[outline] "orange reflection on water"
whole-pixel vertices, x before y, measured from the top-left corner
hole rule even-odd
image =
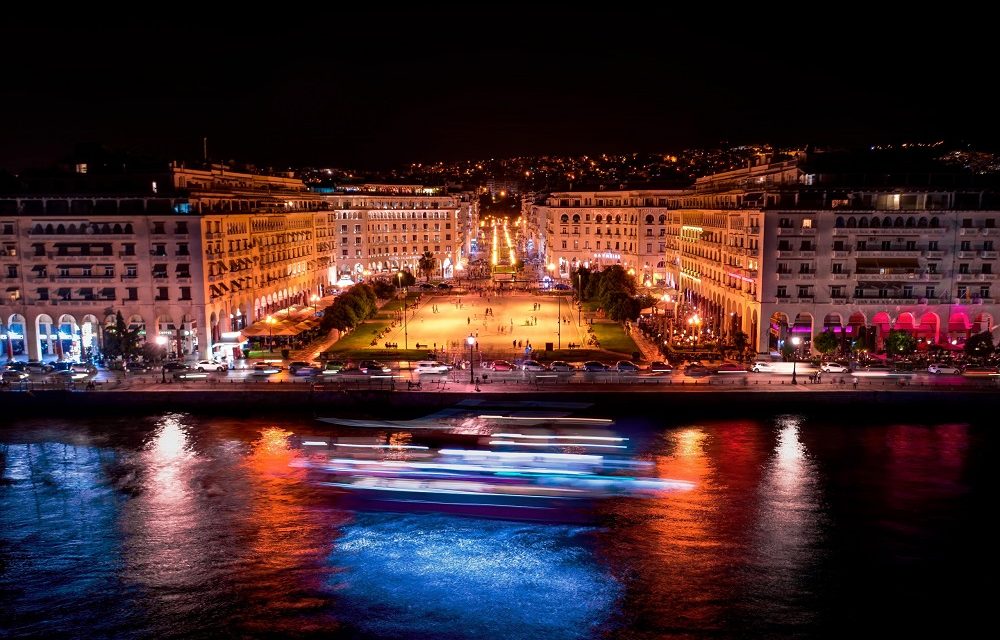
[[[298,611],[323,608],[326,600],[309,594],[319,593],[324,579],[323,562],[332,544],[329,528],[337,525],[342,516],[330,517],[330,513],[317,504],[304,479],[305,469],[289,465],[300,453],[291,448],[288,440],[292,433],[277,427],[262,429],[259,437],[250,444],[250,451],[245,462],[250,488],[245,516],[251,528],[248,543],[249,555],[255,560],[245,581],[258,586],[249,596],[260,601],[260,606],[276,612],[285,612],[291,617],[259,621],[270,631],[279,630],[300,632],[304,621],[294,614]]]

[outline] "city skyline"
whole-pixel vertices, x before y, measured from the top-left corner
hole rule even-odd
[[[681,20],[655,31],[663,15],[534,12],[522,23],[483,11],[459,14],[340,14],[338,22],[235,28],[209,22],[107,23],[89,28],[65,24],[30,26],[12,21],[2,28],[2,48],[9,59],[19,61],[0,90],[0,118],[11,125],[0,143],[0,168],[13,170],[42,165],[71,151],[78,142],[98,142],[138,152],[193,159],[207,151],[212,161],[241,160],[261,166],[339,166],[377,168],[421,162],[524,155],[643,152],[765,141],[778,145],[829,145],[958,139],[989,149],[1000,140],[987,103],[974,97],[980,74],[975,38],[923,47],[901,47],[898,40],[869,38],[855,46],[833,27],[810,27],[809,38],[792,39],[709,36],[684,29]]]

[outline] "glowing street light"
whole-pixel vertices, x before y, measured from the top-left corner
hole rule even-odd
[[[790,338],[790,340],[793,346],[793,371],[792,378],[791,382],[793,385],[797,383],[796,373],[797,357],[797,352],[798,348],[802,341],[802,338],[798,336],[794,336]]]
[[[269,314],[265,319],[265,323],[267,324],[269,333],[269,351],[273,353],[273,327],[278,321]]]
[[[475,384],[474,361],[473,348],[477,339],[471,334],[467,337],[466,341],[469,347],[470,353],[470,384]]]
[[[694,315],[688,318],[687,322],[693,333],[695,340],[695,345],[697,345],[699,337],[700,332],[700,328],[702,321],[698,314],[694,314]]]

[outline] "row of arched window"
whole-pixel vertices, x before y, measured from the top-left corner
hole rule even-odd
[[[939,219],[935,217],[930,218],[924,217],[917,219],[911,216],[906,218],[898,216],[894,219],[887,215],[881,219],[874,215],[870,220],[865,215],[857,219],[853,216],[846,218],[838,216],[835,221],[835,228],[928,228],[938,228],[940,225]]]
[[[130,222],[123,225],[118,223],[113,224],[105,223],[101,224],[97,223],[82,223],[78,225],[72,223],[68,225],[60,224],[54,225],[50,223],[44,226],[36,223],[32,229],[32,234],[56,235],[71,234],[77,235],[82,234],[134,234],[133,226]]]

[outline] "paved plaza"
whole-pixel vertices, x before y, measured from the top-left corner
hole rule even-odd
[[[416,310],[408,310],[406,327],[409,347],[435,349],[459,356],[468,350],[466,339],[470,334],[476,337],[481,352],[497,358],[523,357],[529,344],[534,351],[544,351],[546,342],[553,342],[553,348],[559,348],[561,331],[561,348],[567,348],[570,343],[584,344],[586,340],[586,317],[583,326],[578,326],[578,311],[567,296],[520,293],[506,293],[501,296],[473,292],[465,295],[432,293],[423,295]],[[404,346],[404,326],[400,324],[381,340]]]

